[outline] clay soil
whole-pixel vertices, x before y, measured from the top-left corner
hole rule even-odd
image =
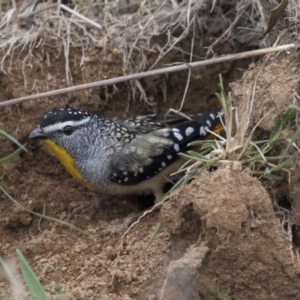
[[[28,151],[0,167],[1,186],[22,205],[33,211],[68,222],[87,232],[83,234],[55,222],[39,218],[14,205],[4,194],[0,192],[0,256],[8,260],[11,266],[15,265],[15,249],[20,249],[37,275],[52,300],[63,294],[68,299],[175,299],[300,299],[300,264],[297,258],[298,228],[300,224],[299,175],[299,160],[289,168],[290,182],[286,173],[283,180],[274,182],[262,181],[252,177],[239,163],[230,164],[212,172],[203,172],[184,188],[174,194],[161,210],[147,215],[137,226],[132,229],[121,245],[121,237],[126,229],[110,234],[102,234],[111,225],[118,224],[126,218],[142,211],[151,204],[152,197],[114,197],[98,208],[74,213],[74,208],[100,196],[77,184],[39,142],[28,140],[27,135],[39,122],[45,113],[52,109],[68,105],[81,108],[108,117],[123,117],[155,112],[164,113],[170,108],[179,108],[187,79],[187,73],[183,72],[140,80],[151,101],[151,105],[128,96],[130,85],[124,83],[104,88],[83,91],[1,108],[0,113],[0,127],[26,145]],[[244,86],[252,86],[261,67],[263,71],[258,78],[252,127],[270,107],[276,107],[271,116],[260,128],[260,134],[268,134],[272,125],[289,105],[298,103],[300,99],[295,96],[299,90],[299,72],[298,53],[273,55],[265,67],[259,62],[248,67],[249,62],[219,65],[194,71],[183,109],[185,113],[199,112],[219,106],[214,94],[218,89],[218,74],[223,72],[226,89],[232,88],[235,105],[241,105]],[[26,84],[23,71],[25,54],[21,53],[15,56],[7,74],[0,73],[0,101],[54,89],[66,87],[64,58],[57,58],[56,52],[49,48],[41,47],[34,50],[25,63]],[[112,49],[105,54],[98,50],[93,50],[84,64],[80,67],[80,53],[71,49],[70,60],[73,85],[114,77],[121,76],[122,62],[120,53]],[[9,299],[10,289],[4,277],[0,273],[0,299]],[[0,157],[11,152],[15,146],[1,138]],[[164,226],[151,247],[147,247],[147,243],[159,222]],[[293,232],[289,232],[279,215],[280,210],[289,214],[289,225]],[[295,129],[296,124],[291,124],[286,134]],[[42,57],[50,57],[50,66]],[[156,59],[149,56],[149,61]]]

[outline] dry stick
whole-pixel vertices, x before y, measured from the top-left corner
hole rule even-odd
[[[50,5],[46,6],[48,7],[42,8],[40,9],[28,14],[22,14],[18,16],[18,19],[21,20],[27,19],[34,16],[35,15],[41,13],[45,11],[48,11],[53,8],[59,7],[59,5],[57,2],[56,4]],[[0,25],[0,29],[3,29],[4,26],[11,22],[11,20],[6,20]],[[0,4],[1,2],[1,0],[0,0]]]
[[[136,80],[147,77],[185,70],[191,68],[195,68],[204,67],[209,65],[231,61],[246,58],[277,52],[279,51],[292,49],[300,46],[295,44],[289,44],[280,46],[250,51],[234,54],[224,56],[196,62],[175,66],[139,73],[99,81],[56,90],[42,93],[5,101],[0,103],[0,107],[21,103],[27,101],[44,98],[77,91],[81,90],[109,85],[132,80]]]
[[[270,54],[269,54],[266,59],[265,59],[260,67],[260,68],[257,74],[253,83],[252,91],[252,95],[251,97],[249,113],[247,122],[247,126],[249,125],[250,121],[250,117],[252,113],[252,111],[254,104],[256,89],[257,84],[258,80],[259,77],[263,69],[264,68],[265,68],[270,58]],[[276,47],[279,42],[281,35],[279,35],[276,40],[273,46],[274,47]]]
[[[164,53],[160,55],[159,56],[152,66],[151,65],[150,70],[154,68],[158,63],[159,62],[161,61],[163,57],[167,55],[173,48],[174,50],[175,45],[180,41],[184,38],[183,37],[187,34],[189,28],[187,28],[189,27],[185,28],[179,37],[177,38],[176,39]]]
[[[87,18],[75,11],[71,9],[65,5],[64,4],[60,4],[60,7],[64,10],[74,15],[83,20],[87,23],[96,28],[102,31],[102,29],[103,29],[101,25]]]
[[[125,238],[132,229],[133,228],[138,224],[140,223],[141,219],[142,219],[146,216],[154,211],[158,208],[161,207],[164,202],[169,199],[169,195],[166,195],[160,202],[156,203],[153,207],[148,210],[144,211],[134,223],[132,223],[121,237],[121,241],[120,243],[118,252],[117,257],[115,261],[114,269],[112,273],[111,284],[112,287],[114,283],[114,280],[116,274],[117,268],[117,267],[120,257],[122,248],[124,244],[124,240]],[[0,187],[1,189],[1,185]]]
[[[18,29],[18,11],[17,9],[16,0],[12,0],[12,5],[14,10],[13,17],[13,23],[14,31]]]
[[[223,32],[221,36],[219,37],[209,46],[205,56],[207,59],[208,55],[212,52],[212,50],[216,44],[217,45],[221,40],[223,40],[225,36],[229,33],[239,20],[243,14],[237,13],[236,18],[234,20],[227,29]],[[243,6],[237,11],[241,11],[242,7],[243,8],[245,7]]]
[[[135,40],[131,47],[131,49],[129,53],[128,59],[129,61],[131,57],[136,45],[138,42],[140,38],[144,32],[144,31],[150,23],[154,19],[155,15],[167,1],[165,0],[156,8],[156,9],[154,13],[150,17],[146,23],[142,28],[142,29]]]
[[[43,12],[49,10],[58,6],[57,2],[56,4],[48,5],[47,7],[43,8],[40,9],[28,14],[22,15],[19,16],[19,20],[21,20],[29,18],[35,15]]]
[[[188,90],[190,83],[191,73],[192,69],[190,67],[188,74],[188,76],[187,81],[184,93],[179,110],[180,112],[183,107]],[[190,58],[190,62],[188,63],[192,63],[193,59],[194,44],[195,38],[195,24],[196,22],[194,17],[192,21],[193,23],[193,34],[191,44]]]

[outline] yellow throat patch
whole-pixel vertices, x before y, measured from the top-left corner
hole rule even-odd
[[[74,163],[74,159],[70,156],[66,150],[62,148],[52,141],[50,140],[42,140],[45,145],[49,150],[61,163],[66,169],[73,177],[75,179],[82,184],[84,184],[84,182],[83,178],[81,174],[75,167]]]

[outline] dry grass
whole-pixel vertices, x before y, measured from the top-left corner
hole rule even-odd
[[[36,5],[24,0],[19,8],[18,14],[16,3],[12,2],[10,8],[2,6],[2,15],[0,26],[2,33],[0,41],[0,48],[3,54],[0,66],[1,72],[9,72],[9,67],[17,49],[27,53],[22,69],[25,88],[27,83],[26,76],[26,58],[30,57],[33,48],[37,48],[43,45],[51,45],[61,50],[65,60],[65,77],[68,86],[72,85],[72,72],[69,65],[69,52],[71,48],[80,48],[82,54],[81,65],[91,49],[100,47],[105,54],[113,48],[120,50],[123,62],[123,75],[128,75],[160,67],[169,53],[174,52],[189,56],[189,60],[180,62],[192,62],[200,59],[213,57],[220,43],[228,42],[234,46],[237,52],[243,47],[247,46],[256,47],[273,45],[275,37],[279,32],[275,30],[264,39],[259,39],[265,28],[271,9],[277,5],[277,1],[241,0],[224,5],[222,1],[198,0],[185,0],[181,1],[171,0],[154,1],[142,0],[139,5],[133,1],[84,1],[78,2],[74,0],[70,8],[63,4],[41,3]],[[286,10],[286,14],[296,36],[297,35],[300,9],[297,0],[291,0]],[[147,96],[141,84],[137,81],[128,82],[130,95],[133,99],[138,97],[151,106],[151,100]],[[207,47],[201,58],[194,50],[194,43]],[[282,28],[286,26],[282,17],[277,23],[276,28]],[[150,66],[148,58],[150,54],[154,55],[155,61]],[[191,46],[187,53],[185,45],[187,40]],[[211,44],[207,44],[207,36]]]

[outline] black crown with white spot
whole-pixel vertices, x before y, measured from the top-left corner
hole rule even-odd
[[[93,114],[87,112],[83,110],[72,108],[60,108],[62,109],[58,109],[48,112],[44,117],[40,123],[40,127],[44,128],[45,127],[58,123],[63,123],[69,121],[80,121],[88,117],[93,117]]]

